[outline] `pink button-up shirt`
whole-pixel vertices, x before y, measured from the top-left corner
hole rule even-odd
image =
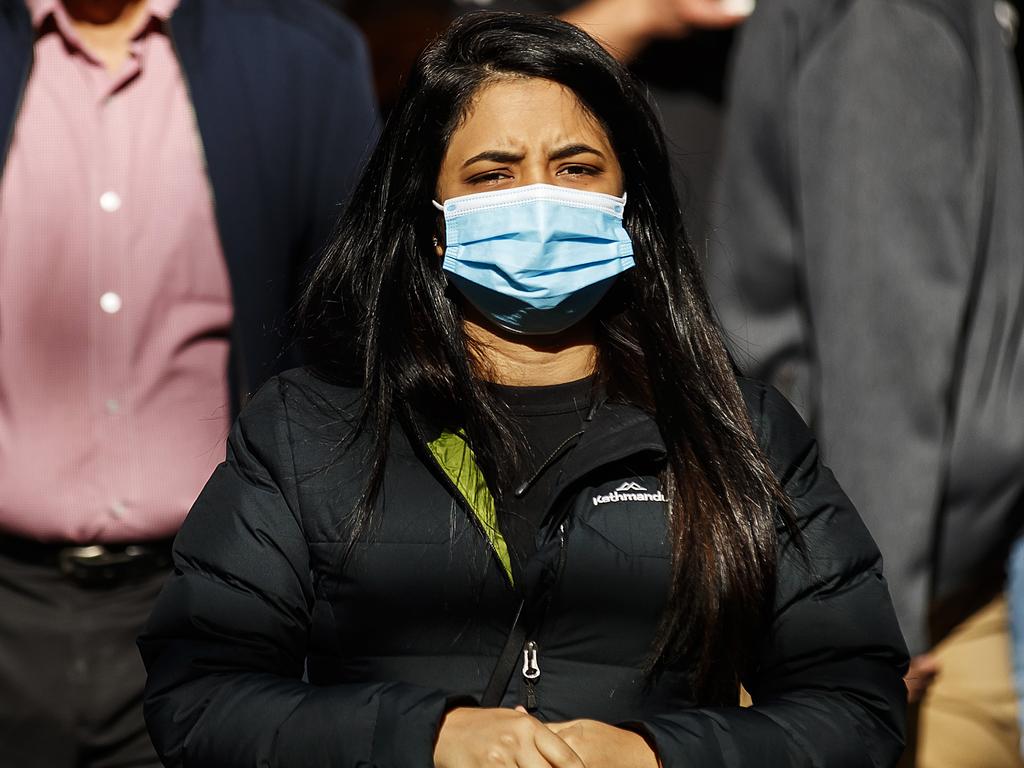
[[[45,540],[128,542],[172,535],[223,453],[229,418],[226,370],[232,309],[228,276],[217,233],[203,153],[187,89],[165,25],[178,0],[149,0],[149,15],[135,37],[128,60],[114,76],[82,45],[60,0],[28,0],[37,35],[33,65],[0,184],[0,531]]]

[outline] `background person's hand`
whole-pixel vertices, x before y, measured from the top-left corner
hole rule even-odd
[[[462,707],[448,712],[441,726],[434,751],[434,768],[588,768],[562,738],[523,710]]]
[[[593,36],[613,55],[623,61],[628,61],[654,39],[680,38],[694,28],[724,29],[737,25],[751,13],[754,7],[754,0],[589,0],[563,14],[561,18],[580,27]]]
[[[563,739],[568,746],[574,751],[588,768],[659,768],[660,763],[655,753],[646,740],[639,734],[596,721],[583,719],[559,723],[547,724],[549,729]]]
[[[912,657],[908,671],[904,678],[908,693],[908,702],[917,703],[924,695],[930,685],[941,671],[940,664],[933,654],[925,653]]]

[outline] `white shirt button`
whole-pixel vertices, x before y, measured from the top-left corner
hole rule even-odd
[[[121,406],[118,400],[113,398],[111,398],[106,401],[106,409],[108,413],[113,415],[119,413],[121,409]]]
[[[126,518],[128,514],[127,506],[120,500],[115,500],[111,502],[109,509],[111,516],[118,520],[122,520]]]
[[[108,314],[115,314],[121,310],[123,302],[121,298],[116,292],[105,292],[100,298],[100,306],[103,311]]]
[[[103,211],[110,213],[118,211],[122,204],[121,197],[115,192],[111,191],[107,191],[100,196],[99,203]]]

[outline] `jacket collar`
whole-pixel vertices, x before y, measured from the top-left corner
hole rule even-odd
[[[598,408],[574,449],[566,456],[562,465],[561,479],[556,487],[550,502],[552,506],[546,515],[549,533],[553,533],[560,521],[560,511],[559,499],[567,490],[597,471],[630,459],[641,457],[655,463],[663,461],[667,453],[665,443],[655,420],[649,413],[632,404],[611,401],[607,401]]]
[[[442,430],[440,435],[426,443],[428,453],[473,515],[499,562],[509,582],[515,584],[509,550],[505,539],[499,528],[495,500],[478,465],[474,454],[461,431]]]
[[[606,401],[597,407],[577,443],[564,459],[561,479],[550,502],[553,510],[559,509],[557,501],[568,488],[600,469],[641,454],[655,461],[663,459],[667,451],[656,422],[648,413],[630,404]],[[420,416],[412,426],[415,441],[425,449],[424,453],[474,517],[510,583],[515,582],[507,544],[498,527],[495,501],[472,452],[460,430],[442,429],[430,424],[428,419]],[[549,530],[555,530],[559,521],[551,518],[550,508],[547,513]]]
[[[590,424],[584,432],[578,445],[566,459],[563,471],[570,483],[601,467],[641,454],[650,454],[652,458],[659,459],[666,455],[666,446],[656,422],[650,414],[635,405],[613,401],[606,401],[595,412]]]

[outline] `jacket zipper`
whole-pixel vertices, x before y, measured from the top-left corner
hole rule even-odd
[[[538,707],[535,686],[541,675],[538,659],[538,645],[536,641],[530,640],[524,644],[522,673],[526,695],[525,702],[526,709],[530,712],[536,711]]]
[[[540,647],[536,639],[529,639],[523,646],[523,661],[521,673],[523,680],[524,699],[523,704],[529,713],[535,712],[539,707],[537,689],[541,676],[540,657]],[[541,621],[532,629],[535,638],[540,634],[541,624],[551,600],[551,596],[563,573],[567,560],[566,526],[564,520],[558,527],[559,543],[559,556],[555,578],[548,593],[547,602],[541,614]]]
[[[564,440],[538,467],[531,476],[514,491],[515,497],[522,497],[529,489],[557,459],[567,452],[584,433],[583,431],[578,431]]]

